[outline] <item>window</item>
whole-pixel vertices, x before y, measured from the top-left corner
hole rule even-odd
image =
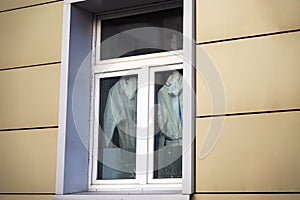
[[[194,126],[195,112],[194,84],[195,46],[193,41],[195,34],[195,0],[130,0],[126,1],[120,0],[69,0],[64,2],[61,74],[58,143],[57,157],[56,194],[54,199],[86,199],[95,198],[106,198],[105,191],[119,199],[118,193],[126,194],[139,193],[144,193],[143,198],[152,199],[151,195],[155,194],[161,199],[179,196],[183,199],[187,199],[194,191],[194,149],[193,140],[195,130]],[[135,140],[135,154],[132,149],[125,151],[131,153],[128,158],[121,156],[123,143],[116,126],[111,139],[102,145],[100,139],[103,135],[100,131],[104,125],[103,119],[107,102],[109,90],[122,80],[136,83],[136,131],[131,134],[131,139]],[[160,128],[157,120],[159,111],[159,93],[166,81],[173,73],[178,73],[184,77],[182,94],[182,146],[172,147],[167,146],[163,137],[158,137]],[[131,25],[129,18],[135,16],[136,21],[150,13],[156,13],[151,19],[158,24],[150,29],[146,26]],[[106,156],[111,154],[121,157],[121,161],[133,161],[127,167],[123,167],[118,171],[119,162],[112,163],[114,168],[112,173],[112,169],[102,164],[110,159]],[[113,26],[112,22],[127,20],[128,23],[122,34],[113,32],[119,26]],[[175,13],[180,13],[177,17],[182,19],[182,12],[175,12],[180,6],[184,11],[183,22],[175,20]],[[170,162],[164,163],[169,153],[168,147],[175,153]],[[168,32],[162,31],[164,26],[168,26]],[[182,159],[178,152],[182,148]],[[184,37],[177,33],[183,31]],[[172,17],[167,19],[172,10]],[[178,99],[175,107],[179,108]],[[170,195],[159,195],[163,193],[169,193]],[[105,27],[112,27],[105,31]],[[166,145],[162,149],[161,144]],[[131,199],[130,195],[125,199]],[[155,18],[156,14],[161,17]]]
[[[128,189],[141,188],[146,190],[153,187],[165,189],[167,188],[176,191],[181,190],[182,178],[182,139],[184,134],[182,129],[184,121],[182,117],[182,110],[184,102],[183,97],[182,32],[182,7],[118,18],[102,20],[98,17],[96,39],[99,46],[96,51],[96,61],[93,67],[94,87],[93,100],[93,115],[92,143],[91,147],[92,151],[90,179],[90,191],[104,191],[121,187]]]

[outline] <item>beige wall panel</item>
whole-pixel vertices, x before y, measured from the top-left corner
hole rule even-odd
[[[4,194],[0,195],[0,200],[52,200],[53,195],[22,195],[24,194],[20,195],[2,195]]]
[[[224,114],[219,111],[212,112],[211,98],[207,88],[203,77],[201,77],[201,66],[207,66],[200,57],[199,52],[202,47],[213,62],[221,77],[225,89],[226,99],[226,109],[227,113],[247,112],[268,110],[300,108],[300,78],[299,80],[300,68],[299,66],[300,60],[299,54],[300,50],[300,32],[284,34],[279,35],[249,39],[205,45],[197,46],[197,105],[197,115]],[[213,87],[215,83],[206,83]],[[217,77],[214,73],[212,77]]]
[[[45,3],[53,1],[54,0],[1,0],[0,3],[0,11],[2,11],[12,9],[19,8],[27,6],[35,5],[38,4]]]
[[[0,69],[44,63],[55,62],[60,61],[61,48],[62,22],[62,18],[63,2],[58,2],[49,4],[38,6],[7,12],[0,13],[0,42],[1,46],[0,51]]]
[[[300,112],[291,112],[287,113],[280,113],[240,116],[226,117],[224,126],[220,138],[208,156],[200,160],[200,154],[201,146],[211,121],[211,118],[197,119],[197,137],[196,160],[196,192],[249,192],[253,191],[258,192],[272,192],[277,191],[281,192],[294,191],[300,191],[300,162],[299,157],[300,147],[299,143],[300,133],[300,128],[299,124],[300,118]]]
[[[300,199],[300,195],[298,194],[196,194],[198,195],[193,195],[192,200],[293,200]]]
[[[0,72],[0,81],[1,79],[0,90],[1,101],[0,108],[0,129],[24,128],[28,127],[51,126],[58,124],[59,84],[60,65],[48,65],[46,66],[32,67],[28,68],[9,70]]]
[[[203,42],[231,38],[267,33],[281,31],[296,29],[300,28],[300,11],[299,13],[300,4],[300,0],[231,0],[223,1],[217,0],[197,0],[197,42]]]
[[[0,175],[1,179],[0,184],[0,193],[52,193],[55,189],[55,178],[56,158],[57,136],[57,129],[44,129],[42,130],[12,131],[8,132],[0,132],[0,157],[1,161],[0,170]]]

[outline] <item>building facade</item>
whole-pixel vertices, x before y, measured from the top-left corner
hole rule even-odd
[[[195,40],[192,44],[195,51],[195,115],[193,119],[195,123],[195,150],[189,162],[196,164],[191,168],[190,187],[191,199],[300,199],[300,164],[298,157],[300,150],[298,143],[300,131],[298,124],[300,120],[300,81],[298,77],[300,70],[300,60],[298,55],[300,51],[300,2],[296,0],[241,1],[235,0],[222,1],[210,0],[195,0],[195,13],[187,14],[195,25]],[[72,1],[51,1],[41,0],[19,1],[3,0],[0,4],[0,41],[1,47],[0,62],[1,98],[0,111],[1,116],[0,125],[1,136],[0,199],[45,199],[60,198],[59,177],[63,177],[62,182],[67,185],[65,177],[76,172],[68,171],[61,175],[57,163],[69,163],[60,157],[61,138],[58,134],[62,125],[59,121],[60,90],[67,85],[62,85],[61,78],[65,72],[64,63],[66,32],[66,6]],[[71,31],[77,26],[69,24]]]

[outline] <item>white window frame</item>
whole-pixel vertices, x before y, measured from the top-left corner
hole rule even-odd
[[[142,173],[153,170],[153,158],[151,153],[154,151],[153,127],[148,127],[148,122],[149,117],[155,117],[146,115],[143,113],[145,112],[149,113],[149,106],[154,106],[154,90],[151,86],[154,81],[154,76],[155,72],[167,71],[179,69],[183,68],[181,55],[177,52],[169,52],[168,59],[162,58],[161,57],[144,59],[142,63],[139,61],[131,61],[109,64],[113,67],[113,71],[108,70],[104,71],[98,70],[106,67],[95,65],[94,68],[94,93],[91,98],[94,99],[93,106],[94,113],[91,118],[93,128],[90,133],[92,136],[90,140],[90,152],[94,152],[90,156],[90,165],[91,165],[89,174],[89,191],[131,191],[131,192],[138,191],[165,191],[178,193],[182,188],[182,178],[158,179],[149,178],[154,175],[152,173]],[[116,180],[97,180],[98,149],[99,119],[100,78],[119,77],[128,75],[138,75],[138,86],[145,85],[142,90],[138,90],[137,95],[137,127],[147,127],[148,132],[143,135],[142,131],[137,130],[136,135],[151,138],[147,140],[141,140],[137,139],[136,150],[137,148],[137,154],[146,154],[150,156],[143,158],[146,160],[136,160],[136,179]],[[153,65],[153,63],[161,61],[159,60],[164,59],[164,64]],[[162,54],[166,54],[164,53],[158,53],[157,55]],[[145,98],[146,95],[149,98]]]
[[[181,50],[148,54],[102,60],[100,58],[101,32],[101,20],[96,17],[94,24],[95,33],[94,38],[94,44],[96,44],[96,50],[94,51],[93,60],[94,65],[92,71],[94,79],[94,94],[92,94],[93,106],[93,110],[98,111],[99,109],[99,82],[100,78],[104,78],[118,76],[133,74],[137,74],[140,78],[142,75],[144,79],[138,78],[138,85],[146,84],[154,80],[149,80],[150,71],[161,71],[173,69],[182,69],[182,55],[183,51]],[[96,114],[92,115],[91,122],[93,122],[93,129],[90,134],[92,135],[90,142],[90,152],[94,152],[90,157],[90,161],[92,161],[92,167],[89,167],[90,172],[89,183],[89,191],[115,191],[116,189],[125,190],[152,190],[155,188],[159,191],[165,190],[177,192],[182,189],[182,178],[170,179],[157,179],[149,178],[149,176],[153,176],[153,172],[146,175],[139,175],[141,171],[149,171],[154,163],[151,156],[146,160],[136,162],[136,179],[116,180],[96,180],[97,172],[98,135],[99,131],[98,123],[99,121],[99,113],[96,112]],[[148,96],[147,101],[143,103],[137,102],[137,117],[138,127],[144,127],[148,125],[149,116],[141,118],[141,111],[148,111],[149,99],[154,98],[151,94],[147,85],[144,89],[144,91],[138,91],[138,99],[144,96]],[[150,140],[148,141],[141,141],[137,140],[137,149],[143,148],[143,151],[137,152],[137,153],[150,155],[154,148],[154,141]],[[137,135],[140,135],[139,130],[137,130]],[[149,127],[148,131],[154,131]],[[156,11],[160,9],[156,9],[151,11]],[[93,115],[97,118],[93,119]],[[115,18],[115,16],[111,16],[110,17]]]

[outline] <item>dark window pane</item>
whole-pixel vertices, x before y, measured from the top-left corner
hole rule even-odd
[[[183,105],[182,96],[182,70],[177,70],[173,71],[155,72],[155,99],[156,109],[155,111],[156,115],[155,136],[154,151],[155,149],[154,158],[154,178],[182,178],[182,109]]]
[[[98,168],[97,179],[103,180],[120,179],[135,179],[136,147],[136,128],[137,106],[137,76],[125,76],[121,77],[105,78],[100,80],[100,117],[99,115],[100,123],[100,128],[98,146]]]
[[[130,56],[161,52],[182,49],[183,14],[182,8],[176,8],[167,10],[119,18],[106,20],[101,21],[101,41],[100,54],[101,60]]]

